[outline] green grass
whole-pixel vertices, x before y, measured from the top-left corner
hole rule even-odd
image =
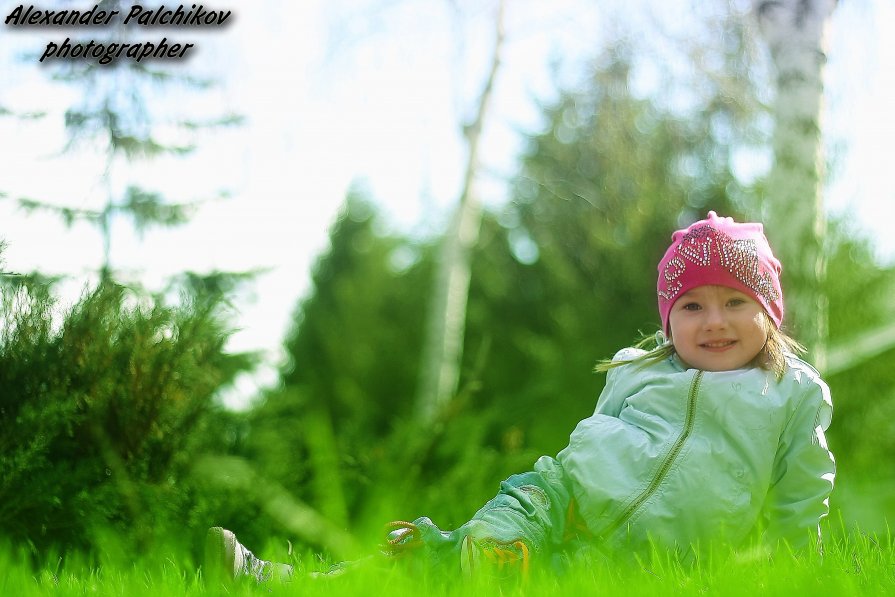
[[[313,555],[297,560],[299,573],[291,583],[258,584],[248,581],[223,585],[207,582],[189,550],[158,553],[139,562],[122,561],[119,550],[110,549],[96,561],[74,553],[50,559],[45,564],[33,566],[23,552],[8,547],[0,550],[0,595],[134,595],[437,595],[470,597],[476,595],[555,595],[594,594],[644,596],[667,595],[720,595],[724,596],[787,595],[895,595],[895,553],[891,536],[873,536],[854,531],[829,534],[823,555],[810,551],[797,555],[787,552],[751,554],[741,553],[685,566],[668,557],[656,556],[647,564],[623,564],[591,559],[585,564],[574,564],[562,575],[535,568],[527,581],[483,578],[463,581],[459,574],[437,575],[411,570],[405,565],[374,558],[337,578],[310,578],[306,573],[327,566]]]

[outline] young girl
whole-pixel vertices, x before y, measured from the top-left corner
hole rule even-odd
[[[482,567],[527,569],[530,561],[586,545],[607,552],[643,553],[657,544],[686,557],[718,544],[737,546],[750,542],[772,545],[782,540],[797,548],[819,534],[818,522],[827,512],[836,466],[823,436],[833,413],[828,388],[815,369],[794,355],[801,347],[779,330],[784,311],[779,262],[773,255],[759,223],[738,223],[710,212],[707,218],[677,232],[658,267],[658,307],[663,329],[655,349],[627,348],[596,368],[609,373],[594,414],[577,425],[566,448],[555,457],[542,456],[531,471],[504,480],[498,493],[465,524],[452,532],[442,531],[427,518],[393,524],[384,550],[391,555],[423,552],[430,561],[473,572]],[[208,536],[216,561],[223,559],[228,573],[260,577],[278,568],[251,555],[230,532],[216,527]]]

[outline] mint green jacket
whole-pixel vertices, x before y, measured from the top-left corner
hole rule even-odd
[[[464,537],[510,545],[522,539],[533,553],[567,552],[590,546],[614,554],[646,553],[652,545],[668,548],[687,558],[719,543],[736,547],[754,541],[772,545],[782,540],[799,548],[819,533],[819,521],[828,511],[828,498],[833,486],[835,464],[823,434],[831,421],[832,408],[828,387],[810,365],[790,354],[783,379],[777,380],[774,373],[755,368],[714,373],[685,368],[676,356],[655,364],[629,363],[610,370],[594,414],[577,425],[566,448],[555,457],[542,456],[531,471],[515,475],[502,482],[498,494],[455,531],[443,531],[428,518],[418,518],[413,525],[433,561],[453,561]],[[624,349],[615,360],[629,360],[644,353],[636,349]]]
[[[678,549],[719,541],[736,546],[751,537],[771,542],[783,539],[796,547],[806,543],[810,534],[817,535],[818,522],[828,511],[828,497],[833,487],[835,464],[824,435],[833,415],[829,389],[812,366],[790,354],[785,374],[779,382],[772,372],[756,368],[722,372],[707,372],[684,368],[677,356],[652,365],[632,363],[610,370],[594,414],[577,425],[567,446],[553,462],[543,460],[536,465],[546,473],[557,465],[563,473],[578,515],[591,535],[606,547],[644,548],[650,540]],[[624,361],[643,353],[635,349],[625,349],[615,357]]]

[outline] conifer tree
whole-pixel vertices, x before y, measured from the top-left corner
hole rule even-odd
[[[6,274],[0,287],[0,478],[4,479],[0,491],[0,533],[45,555],[50,546],[98,548],[109,533],[121,535],[123,545],[139,552],[176,531],[213,524],[207,513],[221,502],[218,496],[193,478],[192,465],[200,451],[223,448],[219,430],[207,428],[216,415],[219,392],[255,363],[252,355],[228,353],[225,346],[231,330],[225,320],[228,295],[247,274],[184,274],[170,283],[168,296],[150,295],[131,279],[126,289],[116,268],[113,223],[126,217],[137,234],[153,226],[185,225],[196,204],[189,201],[171,201],[155,190],[127,182],[129,164],[167,154],[186,155],[194,149],[189,133],[203,128],[238,124],[240,118],[227,114],[197,120],[173,111],[169,91],[199,92],[211,82],[194,78],[172,62],[164,69],[130,61],[108,66],[73,59],[45,69],[48,76],[79,91],[79,99],[65,111],[66,153],[99,152],[102,158],[94,196],[57,206],[33,197],[9,197],[27,211],[49,210],[70,226],[83,221],[95,226],[103,247],[97,282],[71,308],[62,309],[52,295],[52,281],[39,274]],[[127,28],[89,29],[89,36],[109,35],[109,40],[127,41]],[[174,143],[163,142],[158,132],[162,126],[183,132]],[[117,0],[99,2],[104,10],[128,11],[126,4]]]
[[[333,521],[343,523],[357,508],[369,479],[370,467],[386,455],[384,443],[412,412],[419,352],[421,347],[425,288],[432,264],[426,250],[401,237],[379,233],[380,217],[359,190],[353,189],[330,233],[330,247],[316,262],[312,276],[312,291],[297,307],[295,320],[284,344],[289,358],[281,372],[282,388],[268,393],[252,414],[249,454],[263,471]]]
[[[172,201],[157,191],[129,181],[121,190],[115,183],[134,161],[149,160],[165,155],[187,156],[197,148],[189,136],[209,128],[239,125],[243,118],[234,114],[218,114],[198,119],[172,111],[172,93],[185,89],[189,93],[201,92],[212,86],[213,81],[191,75],[186,69],[175,66],[157,67],[158,62],[121,61],[104,66],[93,59],[59,61],[46,67],[47,75],[57,82],[76,88],[80,98],[64,112],[64,124],[67,141],[61,151],[66,154],[97,153],[101,156],[95,194],[86,198],[74,198],[67,204],[50,203],[38,197],[12,197],[25,212],[46,211],[56,214],[67,227],[84,222],[96,228],[102,245],[102,259],[97,271],[101,280],[115,279],[113,223],[123,218],[128,219],[135,234],[141,234],[151,227],[171,227],[185,225],[199,204],[197,200],[180,198]],[[106,42],[124,43],[132,40],[133,33],[119,21],[106,28],[78,29],[78,35],[107,36]],[[128,4],[119,0],[104,0],[97,5],[102,10],[127,14]],[[158,133],[161,126],[177,129],[180,139],[176,142],[162,141]],[[56,2],[56,7],[67,7],[68,3]],[[87,40],[72,38],[73,45]],[[17,115],[7,108],[8,117]],[[45,115],[25,114],[32,117]]]
[[[124,545],[137,552],[184,528],[206,503],[190,476],[190,468],[197,454],[196,429],[215,408],[214,395],[253,363],[248,355],[228,355],[224,347],[230,333],[214,301],[189,301],[174,308],[109,282],[87,292],[71,309],[60,314],[46,284],[33,283],[27,276],[4,275],[0,288],[0,463],[0,533],[42,555],[52,546],[96,548],[110,532],[121,535]]]

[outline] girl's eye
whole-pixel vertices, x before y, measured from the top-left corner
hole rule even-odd
[[[733,298],[728,301],[728,305],[732,307],[741,306],[739,305],[745,304],[746,301],[740,298]]]
[[[688,303],[684,305],[683,305],[682,309],[684,310],[691,311],[696,311],[700,309],[701,308],[699,304],[697,303]]]

